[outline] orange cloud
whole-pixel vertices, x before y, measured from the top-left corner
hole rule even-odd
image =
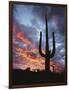
[[[25,44],[30,45],[32,44],[32,41],[27,38],[23,32],[18,32],[16,35],[16,37],[25,43]]]

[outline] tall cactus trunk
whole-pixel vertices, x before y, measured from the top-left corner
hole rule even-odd
[[[50,59],[51,58],[47,57],[45,59],[45,70],[48,71],[50,70]]]
[[[50,69],[50,60],[48,52],[49,53],[49,44],[48,40],[49,42],[48,37],[48,29],[47,18],[45,18],[46,20],[46,45],[45,52],[46,52],[48,53],[46,53],[47,57],[45,57],[45,68],[48,72]]]
[[[54,32],[52,33],[53,39],[53,48],[52,53],[49,49],[49,44],[48,40],[49,42],[48,37],[48,30],[47,17],[46,18],[46,44],[45,53],[44,55],[41,49],[42,44],[41,46],[42,40],[42,32],[40,32],[40,36],[39,47],[39,52],[42,57],[45,57],[45,69],[46,71],[50,71],[50,58],[52,58],[54,56],[55,52],[55,39]]]

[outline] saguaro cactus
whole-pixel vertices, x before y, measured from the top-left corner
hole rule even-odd
[[[53,47],[52,51],[50,50],[49,49],[49,44],[48,40],[49,42],[48,35],[48,27],[47,20],[47,16],[45,17],[46,21],[46,43],[45,54],[43,53],[41,49],[42,45],[41,42],[42,44],[42,32],[40,32],[40,36],[39,47],[39,52],[41,56],[45,58],[45,69],[46,71],[50,71],[50,58],[52,58],[54,56],[55,52],[55,39],[54,32],[52,32],[53,40]]]

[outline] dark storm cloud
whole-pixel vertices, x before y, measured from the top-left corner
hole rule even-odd
[[[32,25],[34,25],[39,29],[44,29],[45,21],[45,17],[48,13],[48,16],[51,10],[51,8],[47,6],[33,6],[32,11],[33,18],[31,20]]]
[[[50,18],[51,20],[52,16],[57,16],[58,18],[58,20],[59,24],[58,22],[59,32],[62,34],[64,34],[64,12],[65,14],[64,10],[66,9],[59,7],[54,8],[56,7],[43,6],[42,7],[40,6],[35,6],[37,7],[34,6],[32,10],[33,14],[35,18],[33,18],[32,23],[38,25],[36,19],[37,18],[39,18],[42,23],[42,20],[44,24],[45,22],[45,15],[48,15],[48,18],[49,16],[48,21],[49,19]]]
[[[32,10],[32,12],[34,16],[39,18],[40,20],[41,18],[41,21],[45,19],[45,15],[49,14],[51,10],[51,8],[47,6],[34,6]]]

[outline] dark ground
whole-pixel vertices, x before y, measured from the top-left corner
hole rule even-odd
[[[23,85],[36,84],[50,83],[64,83],[65,81],[65,77],[64,73],[60,74],[56,74],[58,73],[44,71],[32,72],[28,70],[24,70],[16,69],[17,70],[13,70],[12,79],[13,85]]]

